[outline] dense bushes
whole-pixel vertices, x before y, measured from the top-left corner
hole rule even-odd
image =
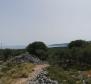
[[[47,69],[49,73],[49,77],[52,79],[56,80],[60,83],[59,84],[63,83],[61,84],[83,84],[83,79],[84,81],[84,83],[89,84],[91,84],[91,77],[89,77],[91,74],[91,45],[89,42],[87,45],[83,47],[79,47],[65,48],[53,48],[49,49],[49,50],[48,54],[49,52],[48,60],[51,66]],[[86,73],[88,74],[85,74]]]
[[[86,69],[90,67],[91,67],[91,45],[89,42],[88,45],[86,41],[80,41],[83,42],[82,45],[85,44],[84,45],[84,47],[82,46],[82,48],[80,44],[78,47],[78,43],[79,43],[78,40],[75,42],[78,42],[77,45],[73,47],[69,48],[65,48],[61,49],[63,48],[57,49],[58,48],[53,49],[49,49],[49,55],[48,59],[49,63],[54,64],[52,65],[57,65],[62,67],[65,68],[75,67],[77,69],[81,69],[79,68],[83,69]]]

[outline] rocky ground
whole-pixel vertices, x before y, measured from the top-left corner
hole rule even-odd
[[[39,64],[41,65],[36,65],[34,69],[33,70],[33,71],[28,78],[23,79],[22,77],[19,81],[18,79],[17,82],[13,84],[58,84],[58,82],[54,80],[51,80],[48,76],[48,72],[44,69],[46,68],[50,65],[47,64]]]
[[[58,84],[58,82],[54,80],[52,80],[49,78],[47,76],[48,73],[46,71],[42,71],[35,79],[29,80],[28,79],[28,84]]]

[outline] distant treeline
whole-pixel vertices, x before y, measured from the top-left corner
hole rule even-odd
[[[0,49],[0,61],[4,61],[4,62],[10,59],[11,58],[12,58],[23,53],[25,53],[26,50],[24,49]]]

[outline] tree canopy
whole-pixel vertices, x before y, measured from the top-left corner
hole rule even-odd
[[[26,48],[29,53],[33,55],[38,56],[40,59],[45,60],[47,55],[46,53],[47,49],[47,46],[42,42],[32,42],[34,43],[30,43],[27,47],[28,48]]]
[[[68,46],[69,48],[78,47],[84,47],[89,43],[83,40],[76,40],[71,42],[70,42]]]

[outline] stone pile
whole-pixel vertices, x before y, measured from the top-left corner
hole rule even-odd
[[[41,61],[38,57],[28,54],[24,54],[17,56],[7,61],[7,63],[27,63],[25,62],[37,63],[37,64],[41,63]]]
[[[48,73],[46,71],[42,71],[35,79],[29,80],[28,79],[28,84],[58,84],[58,82],[54,80],[52,80],[49,78],[47,76]]]

